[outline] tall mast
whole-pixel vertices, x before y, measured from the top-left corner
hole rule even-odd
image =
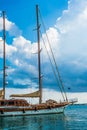
[[[5,99],[5,93],[6,79],[6,55],[5,51],[6,53],[5,49],[5,45],[6,37],[5,24],[5,11],[2,12],[3,18],[3,86],[4,94],[3,99]]]
[[[38,70],[39,84],[39,88],[40,94],[39,101],[39,105],[42,101],[42,87],[41,74],[41,65],[40,61],[41,63],[40,58],[40,28],[38,14],[38,5],[36,5],[36,14],[37,28],[37,34],[38,48]]]

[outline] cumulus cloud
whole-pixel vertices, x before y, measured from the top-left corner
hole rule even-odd
[[[46,52],[42,43],[44,41],[42,40],[43,38],[45,42],[47,47],[47,50],[50,52],[49,46],[47,41],[46,34],[47,32],[48,37],[51,44],[52,49],[56,58],[57,62],[59,65],[62,77],[63,77],[64,83],[66,86],[70,87],[74,86],[75,90],[77,89],[78,90],[77,86],[81,86],[83,82],[85,83],[84,87],[85,86],[87,85],[86,80],[84,76],[84,72],[87,72],[86,70],[87,68],[87,38],[86,33],[87,35],[87,1],[85,0],[69,0],[67,10],[64,10],[61,17],[57,19],[57,20],[54,26],[49,28],[46,32],[46,33],[42,34],[41,43],[41,48],[43,48],[41,52],[43,55],[45,62],[48,62],[47,55],[46,57]],[[33,54],[36,53],[37,53],[37,43],[33,43],[22,36],[21,35],[16,37],[13,40],[12,45],[7,45],[7,54],[9,58],[10,63],[17,68],[13,71],[12,71],[15,75],[15,77],[13,79],[15,78],[15,82],[19,75],[19,78],[15,84],[19,83],[23,85],[27,84],[26,76],[36,76],[37,74],[37,67],[36,69],[37,64],[36,62],[37,54]],[[15,30],[14,32],[18,32],[16,29],[17,26],[12,22],[6,19],[7,25],[6,29],[10,34],[10,31]],[[45,65],[46,69],[45,70],[50,76],[48,76],[48,78],[53,79],[53,77],[50,77],[52,73],[49,73],[49,66]],[[23,76],[25,80],[22,82],[21,83],[21,78],[23,78]],[[0,21],[0,30],[2,30],[1,26],[2,26]],[[2,50],[0,45],[0,47],[0,53]],[[85,91],[87,90],[87,86],[84,90]],[[78,9],[77,7],[78,4]],[[1,56],[1,52],[0,54]]]
[[[61,17],[57,19],[57,21],[55,27],[59,29],[61,34],[59,35],[61,35],[60,44],[61,52],[60,52],[61,57],[60,58],[64,60],[66,60],[64,61],[69,63],[67,64],[73,64],[78,67],[81,68],[81,67],[84,68],[86,62],[87,62],[86,58],[87,54],[87,35],[86,37],[87,31],[87,1],[85,0],[84,1],[82,0],[78,1],[80,0],[70,0],[68,6],[68,10],[63,11],[63,13]],[[77,7],[78,4],[78,9]]]
[[[65,85],[68,86],[70,85],[72,87],[73,85],[75,89],[78,89],[79,86],[85,86],[84,89],[84,91],[87,91],[87,82],[86,84],[85,79],[84,75],[86,75],[87,69],[87,48],[87,35],[86,37],[87,31],[87,1],[85,0],[71,0],[68,2],[68,6],[67,10],[64,10],[61,17],[57,19],[56,23],[54,26],[52,31],[52,29],[49,28],[48,33],[49,31],[48,36],[50,40],[51,38],[51,45],[55,56],[56,55],[57,55],[56,59],[58,64],[60,68],[60,72],[63,78],[64,82]],[[50,33],[53,34],[53,30],[56,32],[54,36],[54,38],[53,35],[50,35]],[[83,82],[84,80],[85,84],[82,84],[82,80]],[[78,78],[79,80],[81,82],[78,82]],[[52,39],[54,40],[52,43]],[[78,9],[77,7],[78,4]]]
[[[5,19],[6,31],[8,31],[11,36],[18,36],[22,34],[21,30],[16,26],[16,24],[10,21],[6,18]],[[0,19],[0,31],[3,30],[3,20],[1,16]]]
[[[17,48],[12,45],[8,45],[6,42],[6,57],[10,58],[8,57],[12,56],[12,54],[17,52]],[[0,44],[0,58],[4,57],[3,56],[3,41],[1,37]]]
[[[13,39],[13,44],[12,42],[13,46],[14,46],[18,49],[18,53],[22,55],[22,58],[23,56],[27,58],[27,57],[30,58],[32,50],[32,45],[30,41],[25,39],[23,36],[18,36],[20,37],[17,37]]]
[[[46,48],[47,48],[48,53],[51,54],[50,46],[51,44],[51,46],[52,50],[55,55],[55,56],[57,59],[60,55],[60,51],[59,46],[60,48],[59,42],[60,44],[59,40],[60,42],[60,35],[57,30],[56,28],[52,27],[50,27],[43,35],[42,33],[41,43],[42,49],[43,47],[42,53],[44,57],[45,55],[45,61],[44,62],[48,60],[46,49]],[[44,46],[44,42],[45,44],[45,46]],[[48,44],[50,43],[50,45]],[[46,47],[45,49],[45,47],[46,46]]]

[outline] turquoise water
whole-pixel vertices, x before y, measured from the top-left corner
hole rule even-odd
[[[70,106],[65,109],[65,113],[63,114],[58,114],[48,115],[38,116],[34,116],[28,117],[30,116],[21,117],[23,116],[19,117],[21,116],[15,117],[4,117],[0,118],[0,130],[87,130],[87,105],[72,105],[74,106]]]

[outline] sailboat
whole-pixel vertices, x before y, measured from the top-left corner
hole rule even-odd
[[[7,69],[6,65],[5,52],[5,39],[6,41],[5,32],[5,12],[3,12],[3,31],[4,29],[3,34],[4,39],[3,56],[4,60],[3,65],[3,88],[4,89],[0,90],[0,117],[3,116],[17,116],[36,115],[53,114],[63,113],[64,112],[64,108],[70,104],[72,104],[76,102],[76,100],[69,101],[66,94],[63,86],[62,87],[61,91],[62,93],[62,95],[64,99],[64,101],[58,102],[54,100],[50,99],[45,102],[42,102],[42,83],[41,68],[40,51],[40,28],[38,14],[38,5],[36,5],[36,11],[37,27],[37,31],[38,47],[38,75],[39,87],[38,91],[32,93],[24,94],[13,94],[9,96],[12,98],[8,99],[5,99],[6,80],[6,67]],[[28,100],[23,99],[24,98],[22,97],[29,98],[39,98],[39,103],[37,104],[31,104],[26,101]],[[64,92],[62,92],[63,91],[64,89]],[[19,98],[23,98],[21,99]]]

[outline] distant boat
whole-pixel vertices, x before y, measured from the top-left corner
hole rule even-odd
[[[39,115],[50,114],[54,114],[63,113],[64,111],[64,109],[67,105],[72,104],[76,102],[76,100],[69,101],[66,94],[63,85],[61,88],[61,90],[60,88],[64,101],[58,102],[54,100],[51,99],[47,100],[44,104],[42,101],[42,83],[41,68],[40,51],[40,28],[38,14],[38,5],[36,5],[36,10],[37,26],[37,31],[38,47],[38,75],[39,87],[38,91],[32,93],[24,94],[13,94],[9,96],[14,98],[10,99],[5,99],[6,80],[6,70],[7,66],[6,68],[5,49],[5,38],[6,40],[5,33],[5,12],[3,12],[3,35],[4,39],[3,42],[4,40],[3,57],[4,60],[3,65],[3,88],[4,89],[0,90],[0,117],[3,116],[17,116],[34,115]],[[23,99],[24,98],[22,97],[33,98],[39,98],[39,103],[37,104],[30,104],[26,101],[28,100]],[[21,97],[22,99],[19,98],[17,99],[14,97]],[[58,74],[59,76],[59,71]],[[57,66],[56,67],[57,69]],[[60,77],[59,78],[60,80]]]

